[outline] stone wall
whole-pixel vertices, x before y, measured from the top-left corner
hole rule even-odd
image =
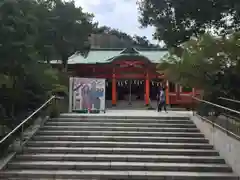
[[[214,146],[217,151],[219,151],[221,157],[225,159],[227,164],[232,167],[234,172],[240,176],[240,141],[226,134],[226,133],[215,127],[206,121],[205,121],[201,119],[197,116],[191,116],[191,118],[197,126],[209,141]]]

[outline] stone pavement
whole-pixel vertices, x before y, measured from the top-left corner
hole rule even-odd
[[[123,116],[148,117],[177,117],[181,116],[187,117],[185,116],[190,116],[192,115],[192,111],[168,111],[168,113],[164,112],[158,112],[155,110],[106,110],[106,113],[94,114],[87,114],[71,113],[62,114],[65,116],[85,116]]]

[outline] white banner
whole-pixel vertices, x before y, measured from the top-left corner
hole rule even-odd
[[[87,78],[83,78],[74,77],[70,78],[70,94],[69,92],[70,100],[70,105],[69,109],[71,113],[72,110],[83,110],[87,109],[92,110],[96,109],[98,110],[105,111],[105,91],[106,83],[105,79]]]

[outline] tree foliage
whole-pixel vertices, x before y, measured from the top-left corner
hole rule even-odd
[[[68,57],[75,53],[77,51],[85,56],[88,53],[90,46],[88,39],[92,32],[94,25],[92,22],[93,16],[92,14],[86,13],[83,12],[81,7],[76,7],[74,1],[50,0],[38,0],[38,7],[37,16],[39,20],[39,33],[38,48],[40,49],[40,53],[45,61],[49,61],[49,59],[57,58],[62,60],[64,70],[67,71],[67,65]]]
[[[197,37],[201,35],[210,30],[216,30],[215,33],[222,34],[227,34],[233,31],[239,30],[240,20],[240,0],[140,0],[139,2],[140,20],[141,24],[145,27],[149,25],[155,27],[156,31],[154,37],[159,40],[163,40],[168,47],[175,47],[184,42],[188,41],[192,36]]]
[[[240,76],[239,72],[240,68],[240,53],[239,49],[240,45],[240,32],[224,37],[216,37],[206,34],[197,39],[192,39],[181,46],[182,52],[180,58],[173,53],[169,53],[169,55],[165,57],[163,63],[159,64],[159,69],[166,71],[168,78],[183,85],[200,88],[205,91],[205,95],[209,95],[212,97],[217,97],[224,96],[237,99],[240,99]]]
[[[88,39],[92,32],[93,26],[92,21],[93,15],[87,13],[83,13],[81,8],[77,8],[74,1],[67,2],[63,2],[59,0],[55,2],[55,3],[51,11],[51,15],[50,15],[53,28],[53,44],[55,48],[57,53],[61,58],[61,59],[65,68],[67,65],[68,58],[77,51],[84,55],[88,53],[90,46],[88,42]]]
[[[83,13],[81,8],[75,7],[73,0],[69,2],[58,0],[2,0],[0,3],[0,89],[0,124],[4,124],[11,128],[15,127],[24,117],[35,110],[53,94],[59,92],[67,93],[67,77],[64,73],[53,69],[48,62],[52,59],[58,58],[62,59],[64,67],[66,67],[68,57],[72,54],[77,51],[85,55],[88,51],[88,38],[92,31],[93,26],[92,21],[93,16],[87,13]]]
[[[124,48],[129,47],[146,48],[155,48],[160,46],[153,44],[144,36],[143,37],[136,35],[132,36],[128,34],[117,29],[114,29],[106,26],[102,26],[100,27],[96,26],[95,30],[94,28],[94,33],[97,34],[102,35],[115,36],[116,38],[114,42],[113,43],[105,42],[103,41],[100,45],[101,47],[106,48]]]
[[[51,95],[58,92],[67,93],[68,78],[66,74],[68,57],[77,52],[86,57],[90,47],[89,42],[89,37],[93,31],[99,30],[106,34],[97,24],[92,22],[94,15],[83,12],[82,7],[76,7],[74,1],[54,0],[1,0],[0,3],[0,90],[0,125],[4,124],[10,128],[15,127],[21,120],[40,106]],[[59,72],[58,70],[52,68],[49,62],[52,60],[60,60],[62,61],[64,71]],[[127,34],[110,28],[109,33],[131,39]],[[135,42],[139,44],[151,44],[144,38],[137,37]]]

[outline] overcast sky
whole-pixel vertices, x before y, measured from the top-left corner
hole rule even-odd
[[[137,0],[75,0],[75,1],[77,5],[82,7],[84,11],[90,12],[94,14],[95,16],[95,21],[99,22],[100,26],[105,25],[114,28],[116,28],[129,34],[132,35],[136,34],[140,36],[145,36],[152,42],[156,43],[156,42],[152,40],[153,28],[146,28],[142,29],[140,28],[140,24],[138,21],[138,11],[137,6],[136,4]]]

